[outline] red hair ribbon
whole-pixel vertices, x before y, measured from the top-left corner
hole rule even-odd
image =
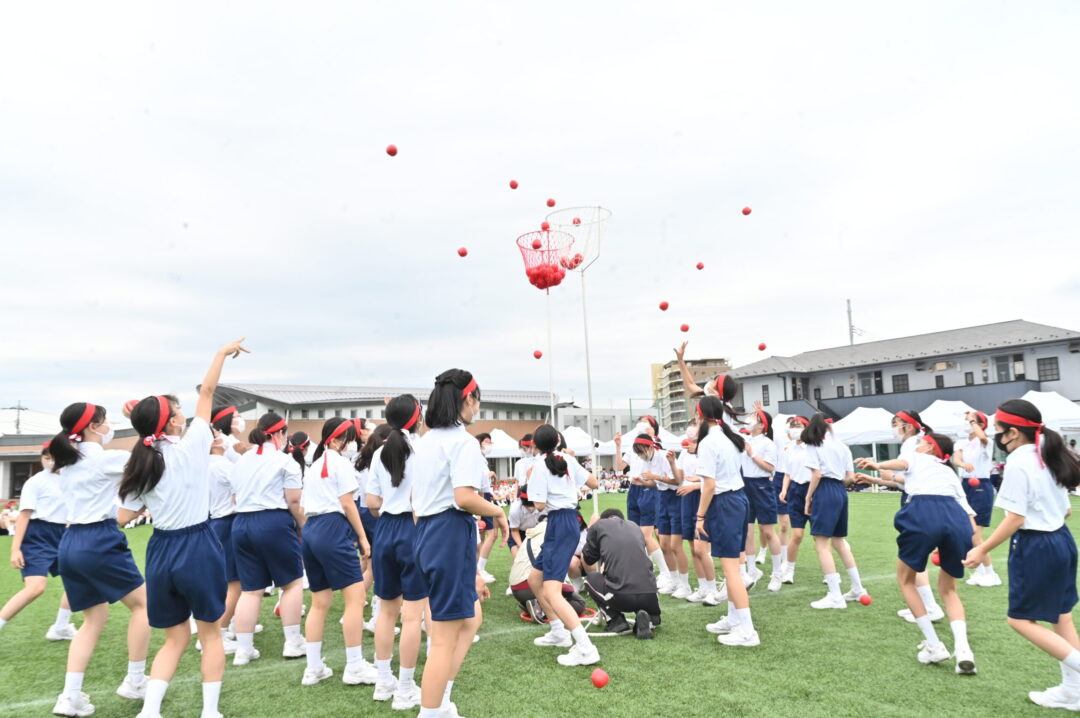
[[[221,419],[230,414],[238,413],[238,409],[234,406],[230,406],[221,410],[216,414],[212,418],[210,423],[213,424],[217,422]]]
[[[723,399],[723,386],[726,381],[727,375],[725,374],[718,374],[716,378],[716,384],[717,392],[720,398]]]
[[[412,415],[408,421],[402,426],[402,430],[407,432],[416,424],[420,416],[421,406],[418,401],[415,406],[414,411]]]
[[[1019,427],[1035,429],[1035,445],[1038,461],[1040,468],[1045,468],[1045,464],[1042,458],[1040,445],[1042,432],[1045,427],[1043,423],[1036,422],[1021,416],[1008,413],[998,409],[995,413],[995,420],[1000,423]]]
[[[914,427],[918,431],[922,432],[922,424],[904,411],[901,411],[896,414],[896,416],[906,423]]]
[[[166,435],[164,429],[171,415],[171,408],[167,399],[163,396],[157,396],[159,415],[157,425],[155,431],[143,438],[142,443],[146,446],[151,446],[155,441],[165,439]]]
[[[977,417],[979,422],[983,428],[988,428],[988,420],[987,415],[977,410],[973,412]]]
[[[794,416],[788,421],[794,421],[807,427],[810,423],[808,419],[802,416]]]
[[[45,442],[42,446],[42,450],[44,451],[49,449],[51,444],[51,440]]]
[[[301,450],[305,450],[310,444],[310,439],[306,439],[298,445],[294,445],[290,444],[289,447],[289,451]]]
[[[534,442],[530,440],[523,440],[519,443],[523,446],[528,446],[530,447],[534,445]]]
[[[766,413],[760,410],[754,410],[757,417],[765,427],[766,432],[770,427],[770,423],[767,418]]]
[[[466,398],[477,389],[478,386],[475,378],[472,378],[463,390],[461,395],[463,399]]]
[[[938,442],[931,435],[927,434],[921,437],[934,448],[935,454],[942,462],[946,461],[952,456],[944,454]]]
[[[286,427],[286,423],[284,419],[279,419],[278,421],[269,427],[263,430],[263,433],[269,437],[269,436],[282,430]],[[263,452],[263,444],[260,444],[256,452],[260,456]]]
[[[349,427],[353,426],[353,422],[349,420],[345,420],[338,425],[326,439],[323,443],[324,447],[328,449],[330,442],[337,438],[347,431]],[[321,475],[322,478],[327,478],[329,474],[328,471],[328,453],[324,451],[324,460]]]
[[[655,447],[655,441],[651,438],[643,438],[639,437],[634,440],[633,444],[638,445],[643,445]]]
[[[826,418],[825,421],[828,424],[833,424],[834,422],[835,421],[831,418]]]
[[[78,442],[83,440],[81,434],[89,425],[97,409],[96,405],[90,403],[86,403],[84,411],[78,420],[74,425],[71,432],[68,436],[69,440]]]

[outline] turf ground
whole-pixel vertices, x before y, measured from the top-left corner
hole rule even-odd
[[[462,715],[473,717],[590,715],[595,716],[897,716],[938,715],[961,716],[1047,715],[1049,711],[1028,703],[1027,690],[1040,690],[1060,681],[1058,664],[1015,634],[1004,624],[1008,588],[961,587],[979,676],[956,677],[951,663],[924,667],[914,660],[920,632],[894,615],[903,605],[894,581],[895,545],[892,517],[899,503],[896,493],[851,495],[851,543],[874,604],[837,611],[816,612],[807,605],[824,592],[815,554],[805,542],[794,585],[772,595],[761,585],[752,592],[752,608],[763,645],[752,649],[722,647],[703,629],[721,610],[662,597],[663,625],[652,642],[625,637],[596,638],[611,683],[599,691],[589,681],[590,668],[563,668],[554,661],[559,649],[535,648],[531,640],[542,630],[520,620],[516,603],[504,594],[505,581],[493,585],[493,598],[484,604],[484,626],[455,685],[454,698]],[[345,686],[339,679],[345,655],[338,623],[340,600],[330,618],[323,652],[336,677],[314,687],[299,685],[305,662],[280,659],[282,635],[267,598],[261,620],[268,628],[255,639],[264,657],[244,668],[227,667],[221,707],[225,717],[286,716],[416,715],[411,711],[398,713],[371,701],[372,688]],[[57,578],[46,594],[0,632],[0,717],[47,716],[62,685],[67,643],[48,643],[42,636],[53,618],[61,588]],[[128,612],[117,603],[84,685],[101,716],[134,717],[141,706],[113,694],[125,671],[124,629]],[[198,717],[201,700],[197,653],[192,649],[183,660],[162,712],[167,718]],[[128,532],[130,543],[140,565],[151,529],[143,527]],[[497,547],[488,568],[502,580],[508,575],[509,551]],[[16,570],[0,572],[0,596],[4,601],[21,584]],[[602,496],[602,507],[624,505],[625,495]],[[994,557],[1005,579],[1005,548],[998,548]],[[938,624],[939,635],[951,646],[951,634],[945,621]],[[0,537],[0,555],[7,556],[11,539]],[[364,655],[371,659],[370,634],[365,634]],[[160,632],[155,632],[151,656],[161,642]],[[1075,535],[1077,528],[1075,516],[1069,522]]]

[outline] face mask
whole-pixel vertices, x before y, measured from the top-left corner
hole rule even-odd
[[[236,416],[232,422],[231,427],[233,434],[242,434],[246,427],[246,423],[244,419]]]
[[[114,429],[109,425],[107,431],[103,433],[98,431],[90,430],[102,437],[102,444],[105,445],[109,444],[114,439],[115,433]]]
[[[789,428],[787,434],[789,438],[794,441],[799,440],[801,436],[802,430],[797,428]]]
[[[1003,441],[1002,434],[997,434],[994,438],[994,442],[997,447],[1002,451],[1006,453],[1010,453],[1008,449],[1005,442]]]
[[[51,471],[54,465],[54,461],[50,459],[42,459],[41,463],[45,471]]]
[[[905,436],[904,429],[900,427],[894,429],[895,436],[901,441],[905,440]]]
[[[342,453],[355,455],[358,451],[358,447],[357,442],[354,441],[346,443]]]
[[[686,433],[686,438],[692,441],[697,440],[698,436],[698,427],[693,425],[687,428]]]
[[[486,456],[490,455],[491,451],[492,450],[490,445],[483,445],[482,444],[481,449],[483,455]]]

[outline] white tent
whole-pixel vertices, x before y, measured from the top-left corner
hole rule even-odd
[[[968,413],[975,411],[972,407],[962,401],[940,400],[935,401],[928,407],[920,413],[923,422],[932,428],[934,432],[949,436],[966,438],[969,434],[969,426],[965,418]]]
[[[593,441],[590,435],[581,428],[576,426],[568,426],[561,430],[568,448],[579,458],[584,458],[592,455]]]
[[[660,438],[661,444],[665,450],[679,451],[682,447],[682,438],[675,435],[661,426],[660,431]],[[612,456],[615,454],[614,445],[614,439],[601,443],[597,449],[598,456]],[[632,444],[635,437],[628,434],[622,437],[622,445],[623,453],[629,453],[632,449]]]
[[[1042,415],[1043,422],[1051,428],[1059,432],[1075,432],[1080,431],[1080,406],[1056,392],[1040,392],[1031,390],[1021,397],[1036,406]]]
[[[521,454],[517,441],[501,429],[496,428],[491,431],[492,449],[489,458],[518,458]]]
[[[834,435],[847,445],[861,444],[896,443],[897,439],[891,426],[892,414],[883,408],[858,407],[847,416],[832,425]]]

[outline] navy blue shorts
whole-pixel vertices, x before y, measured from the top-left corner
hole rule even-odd
[[[438,514],[421,517],[416,526],[415,552],[420,570],[428,589],[429,607],[432,620],[445,621],[473,618],[475,614],[475,604],[478,599],[475,582],[477,573],[476,520],[468,513],[451,508]]]
[[[777,524],[777,506],[776,493],[772,482],[769,477],[744,477],[745,490],[749,503],[749,517],[748,524],[756,522],[762,525]]]
[[[223,547],[225,558],[225,575],[228,582],[239,581],[235,549],[232,539],[232,529],[235,513],[226,516],[210,520],[210,525]]]
[[[360,517],[362,526],[365,532],[367,540],[370,546],[373,546],[376,539],[376,530],[378,522],[378,518],[370,513],[369,508],[357,506]]]
[[[682,519],[680,498],[674,490],[658,490],[658,506],[656,527],[659,534],[664,535],[677,535],[682,533]]]
[[[910,496],[906,505],[895,515],[894,526],[897,531],[898,558],[917,573],[925,571],[927,559],[935,548],[940,552],[940,568],[955,578],[962,578],[964,574],[963,560],[972,547],[972,527],[968,515],[954,497],[927,495]]]
[[[782,490],[785,473],[783,472],[776,472],[774,475],[772,484],[776,500],[777,515],[789,515],[789,504],[785,503],[779,501],[779,496]]]
[[[494,530],[496,525],[494,517],[480,517],[479,522],[480,531],[490,531]],[[483,495],[484,499],[490,502],[493,502],[494,498],[493,494],[489,493],[484,493]]]
[[[303,529],[302,551],[304,568],[308,579],[309,589],[313,592],[328,590],[337,591],[364,580],[355,544],[357,537],[350,524],[343,514],[334,512],[309,517]]]
[[[793,529],[804,529],[810,517],[805,512],[805,500],[809,485],[796,483],[792,481],[789,486],[786,498],[786,504],[789,510],[790,524]]]
[[[657,496],[658,490],[654,488],[631,484],[627,496],[627,512],[628,520],[636,524],[640,527],[650,527],[655,526],[657,510]]]
[[[225,612],[225,603],[228,586],[225,573],[225,553],[217,535],[207,522],[175,530],[155,529],[148,543],[146,554],[147,600],[149,624],[154,628],[163,629],[185,623],[191,615],[197,620],[211,623],[219,620]]]
[[[1070,613],[1078,602],[1076,583],[1077,567],[1077,548],[1069,529],[1065,525],[1053,532],[1021,530],[1014,534],[1011,541],[1008,564],[1009,586],[1009,603],[1008,614],[1009,618],[1057,623],[1061,615]]]
[[[739,558],[745,547],[748,529],[746,518],[748,507],[748,500],[743,490],[734,490],[715,495],[711,503],[710,510],[706,515],[705,530],[712,545],[711,555],[716,558]]]
[[[976,512],[975,521],[976,525],[982,527],[989,527],[991,524],[993,507],[995,495],[993,485],[990,479],[979,479],[979,486],[971,486],[968,479],[960,479],[967,499],[972,508]]]
[[[543,581],[564,581],[580,540],[580,528],[576,511],[572,509],[561,509],[548,512],[544,540],[539,555],[529,555],[533,568],[543,571]]]
[[[375,594],[382,599],[389,600],[401,597],[408,601],[416,601],[428,597],[427,587],[416,561],[415,548],[417,530],[412,514],[403,514],[382,514],[377,525],[378,549],[373,551],[372,562]]]
[[[303,576],[301,543],[296,531],[296,525],[289,511],[284,509],[236,513],[233,523],[232,537],[242,591],[261,590],[271,585],[283,587]]]
[[[59,569],[72,612],[77,612],[104,603],[115,603],[145,583],[130,553],[126,536],[120,529],[113,518],[89,524],[72,524],[64,533],[59,546]]]
[[[681,535],[684,540],[689,541],[693,541],[695,537],[696,516],[700,505],[700,491],[695,491],[678,498],[680,502]]]
[[[513,533],[512,529],[508,535],[507,540],[507,547],[512,548],[518,545],[515,539]]]
[[[822,477],[813,496],[810,519],[812,536],[846,537],[848,530],[848,496],[843,484],[840,480],[829,477]]]
[[[32,519],[28,523],[21,547],[25,565],[21,570],[22,577],[35,576],[59,575],[59,547],[66,527],[62,524],[53,523],[38,519]]]

